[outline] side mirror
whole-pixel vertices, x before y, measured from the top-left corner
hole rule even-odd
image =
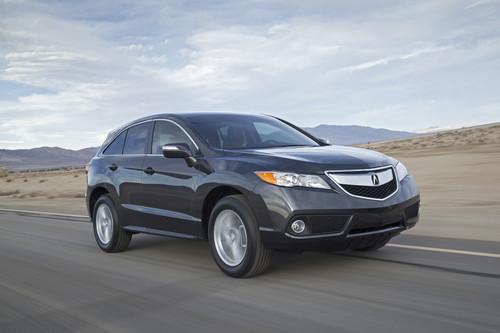
[[[330,140],[321,138],[319,138],[318,141],[323,145],[331,145],[331,144]]]
[[[164,145],[162,148],[162,152],[165,158],[180,158],[184,159],[189,167],[191,167],[195,165],[196,161],[188,147],[180,144],[176,144],[178,145]]]

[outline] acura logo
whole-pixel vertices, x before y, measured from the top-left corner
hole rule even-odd
[[[373,185],[378,186],[380,182],[379,181],[378,175],[374,174],[371,174],[371,178]]]

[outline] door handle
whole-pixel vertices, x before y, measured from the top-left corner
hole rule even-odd
[[[155,171],[152,167],[147,167],[147,168],[143,170],[146,174],[151,175],[152,175],[156,172]]]
[[[114,163],[110,165],[108,165],[108,169],[110,169],[112,171],[116,171],[118,168],[118,166]]]

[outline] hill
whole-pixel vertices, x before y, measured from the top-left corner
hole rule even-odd
[[[38,148],[12,150],[0,149],[0,166],[13,170],[47,169],[62,167],[81,167],[88,163],[95,154],[98,148],[95,147],[78,150],[71,150],[58,147],[42,147]]]
[[[328,139],[331,143],[339,145],[347,145],[360,144],[372,142],[390,140],[415,136],[418,134],[414,133],[401,131],[395,131],[386,129],[352,125],[353,126],[327,125],[321,125],[311,128],[303,128],[308,132],[319,138]]]

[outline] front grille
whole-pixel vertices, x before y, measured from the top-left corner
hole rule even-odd
[[[321,215],[312,215],[307,219],[311,226],[311,233],[313,234],[334,233],[338,233],[343,231],[346,225],[350,218],[350,216],[339,216],[331,215],[333,216]]]
[[[326,173],[336,184],[349,194],[353,196],[376,200],[382,200],[386,199],[395,193],[398,189],[398,181],[392,166],[388,166],[386,167],[363,170],[355,170],[351,171],[347,170],[341,171],[330,171]]]
[[[397,190],[397,183],[395,179],[383,185],[377,186],[360,186],[354,185],[338,184],[345,189],[344,190],[353,195],[370,198],[381,199],[386,198]]]

